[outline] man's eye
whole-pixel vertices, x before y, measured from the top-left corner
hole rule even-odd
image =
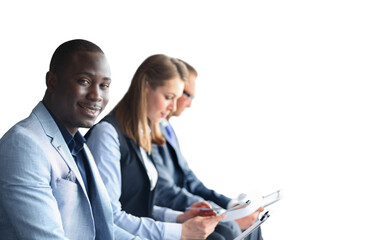
[[[165,96],[165,99],[168,100],[172,100],[173,98],[173,96]]]
[[[111,84],[101,84],[101,88],[104,89],[108,89],[110,85]]]
[[[87,79],[79,79],[78,82],[83,85],[89,85],[90,83],[91,82]]]

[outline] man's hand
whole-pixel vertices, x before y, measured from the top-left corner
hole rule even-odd
[[[249,215],[245,217],[241,218],[235,220],[239,226],[241,230],[245,230],[246,229],[255,223],[255,222],[259,215],[264,209],[264,207],[261,207]]]
[[[177,218],[177,222],[182,223],[194,217],[199,216],[214,216],[217,214],[211,208],[210,204],[204,201],[201,202],[193,203],[184,213],[179,215]],[[204,208],[204,210],[199,209],[201,208]],[[211,209],[212,210],[207,210],[207,209]]]
[[[206,239],[214,230],[219,221],[220,221],[226,217],[226,213],[222,215],[216,216],[212,216],[204,217],[198,216],[188,220],[182,224],[181,240],[198,239]]]

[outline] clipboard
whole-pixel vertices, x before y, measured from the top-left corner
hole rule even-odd
[[[260,227],[260,225],[264,223],[268,218],[269,218],[270,214],[268,210],[263,216],[252,225],[243,232],[233,240],[241,240],[248,236],[251,233],[255,230]]]
[[[282,196],[281,190],[277,190],[279,191],[276,191],[272,193],[262,197],[262,204],[260,204],[264,207],[266,207],[280,200],[281,200]]]

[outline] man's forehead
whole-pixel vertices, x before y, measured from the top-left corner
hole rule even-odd
[[[78,52],[72,55],[72,58],[68,60],[71,61],[67,64],[70,65],[75,65],[78,67],[93,67],[102,68],[109,71],[109,64],[104,54],[100,52],[88,52],[84,51],[82,52]]]
[[[106,59],[105,55],[101,52],[89,51],[79,51],[72,53],[68,60],[70,61],[74,61],[79,59],[83,60],[84,59],[92,60],[103,59],[105,58],[106,61]]]

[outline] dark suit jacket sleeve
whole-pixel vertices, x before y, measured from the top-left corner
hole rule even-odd
[[[166,146],[155,146],[152,150],[152,156],[155,162],[159,176],[157,184],[156,197],[155,201],[156,205],[162,206],[182,211],[187,207],[196,202],[207,200],[212,201],[224,208],[226,208],[228,203],[231,199],[212,190],[207,188],[195,175],[191,169],[188,166],[181,154],[177,154],[181,166],[184,181],[182,185],[176,183],[173,177],[169,171],[169,165],[173,164],[171,159],[166,158],[163,152],[168,147]]]
[[[205,200],[209,200],[217,204],[223,208],[226,208],[228,204],[231,199],[208,188],[200,181],[194,173],[189,167],[183,156],[180,156],[180,157],[179,161],[184,163],[182,164],[181,165],[184,173],[185,179],[185,188],[191,193],[195,195],[197,195],[205,199]]]
[[[180,211],[184,211],[187,207],[196,202],[204,201],[204,199],[187,191],[187,189],[177,186],[172,176],[168,171],[166,162],[162,161],[165,160],[159,154],[157,146],[152,147],[152,158],[154,159],[157,171],[158,171],[158,179],[156,188],[155,205],[166,207],[176,210]]]

